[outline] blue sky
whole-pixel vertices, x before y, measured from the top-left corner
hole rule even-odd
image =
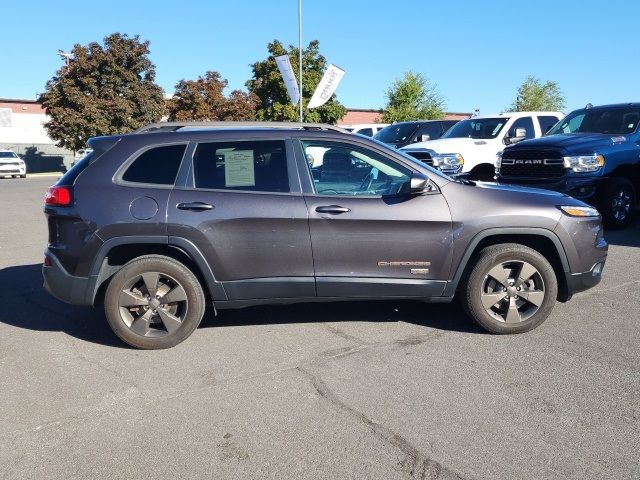
[[[339,101],[351,108],[381,108],[385,102],[385,92],[392,81],[410,69],[428,76],[445,98],[447,110],[468,112],[478,108],[484,113],[502,110],[510,104],[518,87],[528,74],[558,81],[567,99],[567,111],[590,102],[596,104],[640,100],[640,0],[576,1],[518,1],[469,2],[462,0],[397,0],[393,2],[374,0],[303,0],[303,44],[318,38],[322,54],[347,72],[337,91]],[[34,98],[62,62],[55,51],[101,39],[116,30],[151,41],[151,58],[156,66],[158,83],[169,93],[181,78],[194,78],[208,70],[216,70],[229,80],[229,88],[242,88],[251,74],[249,64],[266,57],[266,43],[276,38],[287,44],[297,44],[297,0],[168,1],[111,0],[107,2],[73,1],[8,1],[2,6],[2,34],[0,42],[0,98]]]

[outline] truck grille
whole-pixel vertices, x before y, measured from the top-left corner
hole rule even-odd
[[[414,150],[409,150],[405,153],[407,153],[422,162],[430,166],[433,166],[433,160],[431,157],[430,153],[426,151]]]
[[[500,171],[500,176],[505,177],[525,177],[542,178],[559,177],[564,175],[564,161],[560,152],[552,150],[504,150]]]

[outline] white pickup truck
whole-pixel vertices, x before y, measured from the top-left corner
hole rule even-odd
[[[448,130],[440,139],[416,143],[402,148],[408,154],[450,175],[464,174],[473,180],[492,181],[495,174],[495,164],[504,147],[526,139],[541,137],[556,123],[565,116],[559,112],[507,112],[493,115],[475,117],[460,121]]]

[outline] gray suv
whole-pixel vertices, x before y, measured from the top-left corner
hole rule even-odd
[[[107,320],[117,335],[131,346],[150,349],[172,347],[195,331],[208,305],[215,310],[260,304],[373,299],[415,299],[427,302],[448,302],[458,296],[472,319],[493,333],[528,332],[546,320],[556,301],[567,301],[574,293],[598,284],[608,252],[598,212],[580,201],[555,192],[454,180],[385,144],[321,124],[251,123],[152,124],[131,134],[89,139],[92,151],[50,188],[44,201],[49,233],[43,269],[45,287],[52,295],[70,304],[93,305],[103,301]]]

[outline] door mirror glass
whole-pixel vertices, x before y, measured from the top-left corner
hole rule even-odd
[[[421,136],[420,134],[419,141],[421,142],[425,142],[430,140],[430,135],[426,134],[422,134]]]

